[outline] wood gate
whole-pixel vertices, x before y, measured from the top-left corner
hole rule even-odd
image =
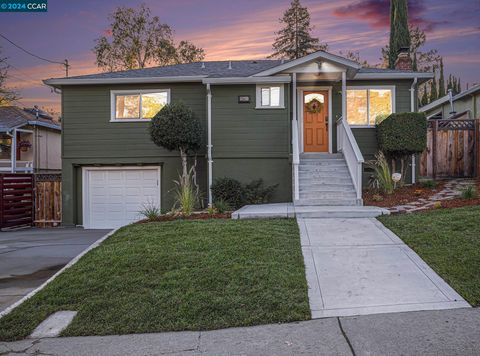
[[[0,174],[0,227],[1,229],[25,226],[32,226],[34,213],[34,179],[33,174]]]
[[[61,224],[62,210],[61,191],[62,185],[61,178],[61,174],[35,174],[35,225],[38,227],[54,227]]]
[[[427,143],[427,149],[422,153],[420,161],[420,176],[432,178],[467,177],[477,177],[480,171],[479,153],[480,149],[479,125],[480,120],[470,120],[449,119],[445,120],[428,120]]]

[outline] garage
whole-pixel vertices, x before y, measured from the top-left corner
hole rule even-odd
[[[138,220],[142,218],[139,212],[144,204],[160,206],[160,167],[83,167],[83,226],[88,229],[107,228],[117,228]]]

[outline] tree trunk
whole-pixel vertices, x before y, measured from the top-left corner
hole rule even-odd
[[[403,156],[401,159],[401,172],[400,170],[401,175],[400,186],[403,186],[405,183],[405,159]]]
[[[187,156],[186,152],[182,149],[180,149],[180,153],[182,161],[182,184],[185,185],[188,183],[188,173],[187,160]]]

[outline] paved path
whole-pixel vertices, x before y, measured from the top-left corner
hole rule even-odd
[[[392,312],[457,308],[470,306],[447,284],[415,253],[394,234],[374,218],[336,219],[297,219],[300,229],[302,248],[305,260],[307,280],[309,285],[309,299],[313,318],[336,316],[345,316]]]
[[[117,355],[234,355],[353,355],[391,355],[422,355],[449,356],[460,355],[464,356],[477,355],[480,348],[480,308],[384,314],[354,317],[327,318],[297,323],[269,325],[244,328],[235,328],[203,332],[185,332],[94,337],[80,337],[33,339],[10,343],[0,343],[0,355],[66,355],[73,356],[100,355],[104,356]]]
[[[0,232],[0,311],[16,301],[37,287],[87,247],[106,234],[110,230],[85,230],[78,228],[58,228],[54,229],[32,229],[8,232]]]

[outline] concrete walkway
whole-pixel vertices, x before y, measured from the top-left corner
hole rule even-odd
[[[298,219],[309,288],[309,299],[313,318],[360,315],[379,313],[426,310],[430,310],[469,307],[468,303],[435,273],[419,256],[377,220],[372,218],[364,219]]]
[[[11,343],[0,343],[0,355],[64,355],[75,356],[98,355],[106,356],[115,355],[256,355],[368,355],[422,355],[449,356],[460,355],[464,356],[477,355],[480,348],[480,309],[462,309],[385,314],[354,317],[326,318],[303,322],[228,329],[202,332],[178,332],[113,336],[30,339]]]
[[[94,242],[106,234],[110,230],[86,230],[79,228],[30,229],[0,233],[0,312],[40,285],[71,260]]]

